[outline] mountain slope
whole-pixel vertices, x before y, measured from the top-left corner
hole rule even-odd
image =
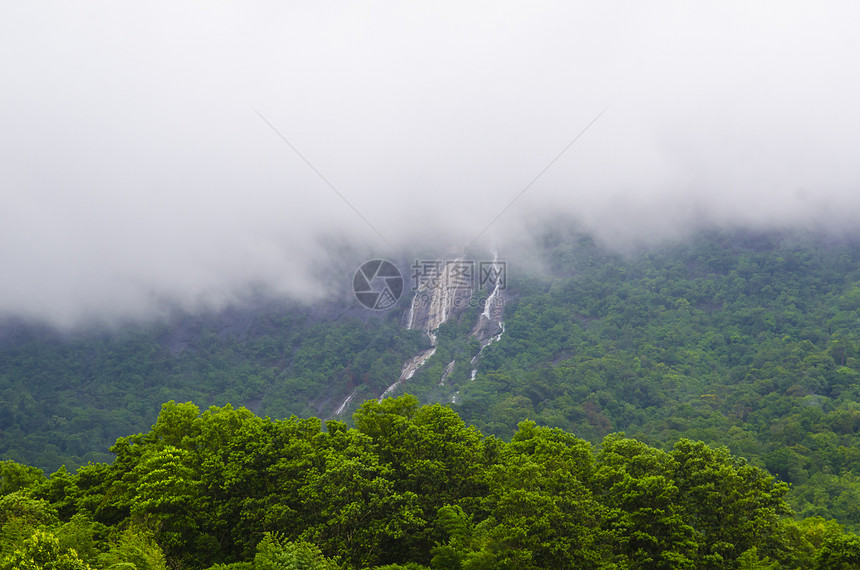
[[[527,259],[499,257],[508,263],[507,285],[492,336],[475,336],[488,290],[461,307],[433,331],[435,353],[389,393],[415,393],[423,403],[445,402],[482,431],[508,439],[523,418],[567,430],[594,443],[618,430],[656,446],[669,446],[683,436],[726,447],[793,484],[787,500],[802,514],[832,516],[856,529],[860,523],[854,504],[860,499],[860,409],[860,329],[860,243],[795,232],[706,232],[685,241],[618,254],[576,231],[561,227],[546,231],[527,261],[542,261],[544,272],[523,272]],[[268,301],[201,316],[180,315],[164,323],[63,335],[31,324],[7,323],[0,331],[0,447],[3,456],[48,469],[110,458],[101,451],[120,435],[147,429],[162,402],[192,400],[203,407],[230,402],[276,418],[294,414],[346,419],[364,399],[376,399],[401,376],[404,363],[431,348],[426,331],[406,329],[411,298],[408,292],[390,312],[367,312],[341,299],[329,307],[309,307]]]

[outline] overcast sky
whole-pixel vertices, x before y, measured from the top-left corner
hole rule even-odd
[[[516,238],[519,219],[566,211],[609,241],[649,239],[699,223],[846,228],[860,223],[860,44],[858,3],[848,2],[314,2],[33,2],[6,2],[0,10],[0,313],[47,318],[64,325],[90,315],[141,315],[167,300],[189,305],[226,299],[251,283],[302,297],[322,289],[309,276],[323,243],[341,240],[378,256],[435,244],[442,249],[472,241],[604,108],[605,112],[481,238],[503,243]],[[368,225],[257,115],[257,110],[367,219]]]

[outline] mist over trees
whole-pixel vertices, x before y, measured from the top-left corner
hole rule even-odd
[[[798,515],[832,518],[858,531],[857,511],[860,416],[857,411],[860,250],[856,241],[800,232],[710,232],[686,242],[617,253],[584,234],[560,227],[545,233],[540,254],[530,256],[531,267],[511,257],[502,338],[481,352],[474,381],[470,361],[480,349],[469,336],[478,305],[440,327],[436,354],[401,388],[425,403],[442,402],[484,433],[509,441],[523,418],[564,430],[597,446],[610,433],[620,432],[659,449],[668,449],[683,437],[726,448],[792,485],[784,499]],[[377,398],[397,377],[404,362],[427,347],[427,340],[417,331],[403,331],[401,320],[408,298],[394,311],[374,313],[267,303],[154,324],[63,334],[20,321],[3,327],[0,356],[0,424],[2,457],[52,472],[64,464],[72,471],[88,462],[111,462],[107,449],[119,437],[147,429],[164,400],[192,401],[202,406],[244,405],[259,415],[334,418],[336,409],[351,393],[355,396],[340,419],[351,425],[351,414],[364,399]]]
[[[0,570],[12,569],[485,568],[860,568],[860,232],[860,160],[860,82],[853,70],[860,47],[858,4],[648,3],[309,3],[199,4],[153,1],[136,7],[84,0],[83,4],[7,3],[0,22]],[[409,293],[388,311],[364,311],[349,290],[356,266],[383,258],[405,269],[418,257],[450,259],[453,251],[476,259],[495,251],[509,271],[489,328],[475,334],[487,293],[479,291],[461,311],[433,310],[433,330],[408,330]]]
[[[29,3],[10,4],[0,24],[0,66],[5,78],[0,100],[0,188],[0,313],[72,327],[88,319],[147,318],[167,307],[224,307],[254,286],[295,299],[318,300],[327,283],[313,277],[329,241],[339,239],[387,258],[412,249],[470,243],[488,224],[484,246],[495,240],[503,249],[521,241],[523,222],[565,214],[600,238],[627,245],[710,225],[751,229],[812,228],[836,232],[854,228],[860,212],[860,167],[854,150],[860,146],[860,82],[852,70],[860,45],[853,23],[860,15],[854,2],[759,4],[729,0],[717,4],[552,2],[494,4],[441,1],[425,4],[290,4],[261,0],[252,7],[154,1],[136,9],[95,2],[86,11],[59,2],[48,9]],[[559,154],[604,109],[602,117],[566,152]]]

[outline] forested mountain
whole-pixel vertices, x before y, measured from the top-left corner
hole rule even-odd
[[[546,250],[552,252],[552,277],[515,283],[516,298],[506,306],[506,334],[487,351],[479,367],[480,382],[465,383],[458,408],[465,419],[489,433],[509,434],[518,418],[529,417],[545,425],[561,427],[591,441],[618,430],[655,445],[668,445],[680,437],[690,437],[727,447],[792,484],[789,502],[801,514],[833,516],[856,529],[860,520],[860,488],[856,474],[860,473],[860,374],[860,248],[855,241],[829,241],[809,235],[706,234],[691,242],[661,250],[646,250],[624,257],[606,252],[586,239],[576,242],[561,236],[549,237]]]
[[[273,417],[330,415],[340,402],[337,398],[362,381],[381,390],[399,374],[401,363],[426,342],[417,331],[403,331],[395,313],[358,312],[347,307],[310,307],[288,303],[261,302],[208,315],[177,315],[168,321],[110,329],[97,327],[65,333],[23,322],[7,322],[0,332],[0,452],[5,457],[51,470],[65,464],[71,468],[90,461],[109,460],[104,450],[118,437],[148,428],[165,400],[192,401],[204,406],[234,403]]]
[[[523,421],[508,443],[466,426],[452,409],[438,405],[420,407],[415,397],[366,402],[355,414],[355,429],[341,422],[310,419],[269,420],[229,406],[203,412],[191,404],[166,403],[150,432],[117,440],[113,464],[87,464],[74,475],[62,470],[45,479],[38,471],[6,461],[0,470],[0,569],[84,569],[88,568],[311,569],[357,568],[420,569],[656,568],[675,569],[855,568],[860,561],[860,539],[822,518],[794,520],[784,499],[788,486],[724,450],[681,438],[666,452],[616,434],[605,438],[599,449],[565,431]]]
[[[502,336],[479,353],[480,345],[471,334],[482,307],[474,303],[437,329],[435,353],[398,391],[415,394],[422,403],[442,402],[483,432],[509,441],[523,419],[563,430],[594,444],[618,431],[656,448],[669,450],[682,437],[722,446],[792,485],[785,499],[799,515],[831,517],[852,529],[860,530],[860,411],[857,404],[860,387],[860,242],[797,232],[712,231],[681,241],[618,253],[575,231],[558,228],[545,232],[526,260],[499,255],[509,263]],[[22,322],[7,322],[0,330],[0,436],[1,457],[53,471],[63,463],[71,470],[89,461],[112,461],[105,449],[121,436],[149,429],[163,401],[192,401],[201,406],[243,405],[259,415],[335,418],[350,422],[351,413],[364,399],[377,398],[399,375],[404,362],[430,345],[423,333],[403,327],[410,300],[406,294],[393,310],[373,313],[342,302],[323,309],[268,301],[206,315],[180,315],[160,323],[64,333]],[[339,417],[334,413],[351,393],[357,396]]]

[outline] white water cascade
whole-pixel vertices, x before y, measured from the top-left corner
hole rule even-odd
[[[397,380],[387,387],[380,396],[380,400],[391,395],[405,382],[411,378],[436,353],[437,333],[440,326],[467,307],[472,297],[473,291],[471,287],[457,286],[462,277],[458,272],[464,258],[459,257],[453,261],[437,264],[419,286],[411,303],[405,324],[407,330],[422,330],[430,340],[430,347],[405,362]],[[491,266],[494,278],[491,291],[470,336],[479,339],[480,351],[471,361],[471,379],[474,380],[477,373],[476,365],[482,351],[491,344],[499,340],[504,332],[503,314],[504,300],[503,264],[499,262],[497,252],[493,251],[493,260]],[[444,386],[455,365],[453,360],[447,366],[438,385]],[[452,402],[456,402],[456,393],[452,398]]]
[[[449,319],[457,307],[466,305],[472,293],[471,289],[457,287],[458,280],[457,269],[463,258],[459,256],[454,262],[441,264],[435,267],[429,275],[424,275],[424,280],[418,288],[411,304],[406,324],[406,330],[423,330],[430,341],[430,348],[406,361],[397,380],[382,393],[380,400],[390,395],[403,383],[409,379],[435,354],[437,341],[436,333],[439,327]]]
[[[335,416],[338,416],[344,413],[344,412],[358,392],[358,388],[355,388],[352,392],[342,403],[335,412]]]
[[[476,365],[484,349],[501,339],[505,329],[502,319],[504,305],[502,280],[497,278],[495,282],[491,293],[486,300],[483,312],[480,316],[478,322],[470,335],[478,339],[480,343],[480,349],[470,362],[472,367],[470,379],[474,381],[477,374]],[[495,275],[499,276],[501,266],[498,261],[498,252],[493,251],[493,270]]]
[[[407,360],[397,381],[390,385],[380,396],[379,401],[387,397],[401,384],[412,377],[415,373],[436,351],[436,347],[434,346],[429,349]]]

